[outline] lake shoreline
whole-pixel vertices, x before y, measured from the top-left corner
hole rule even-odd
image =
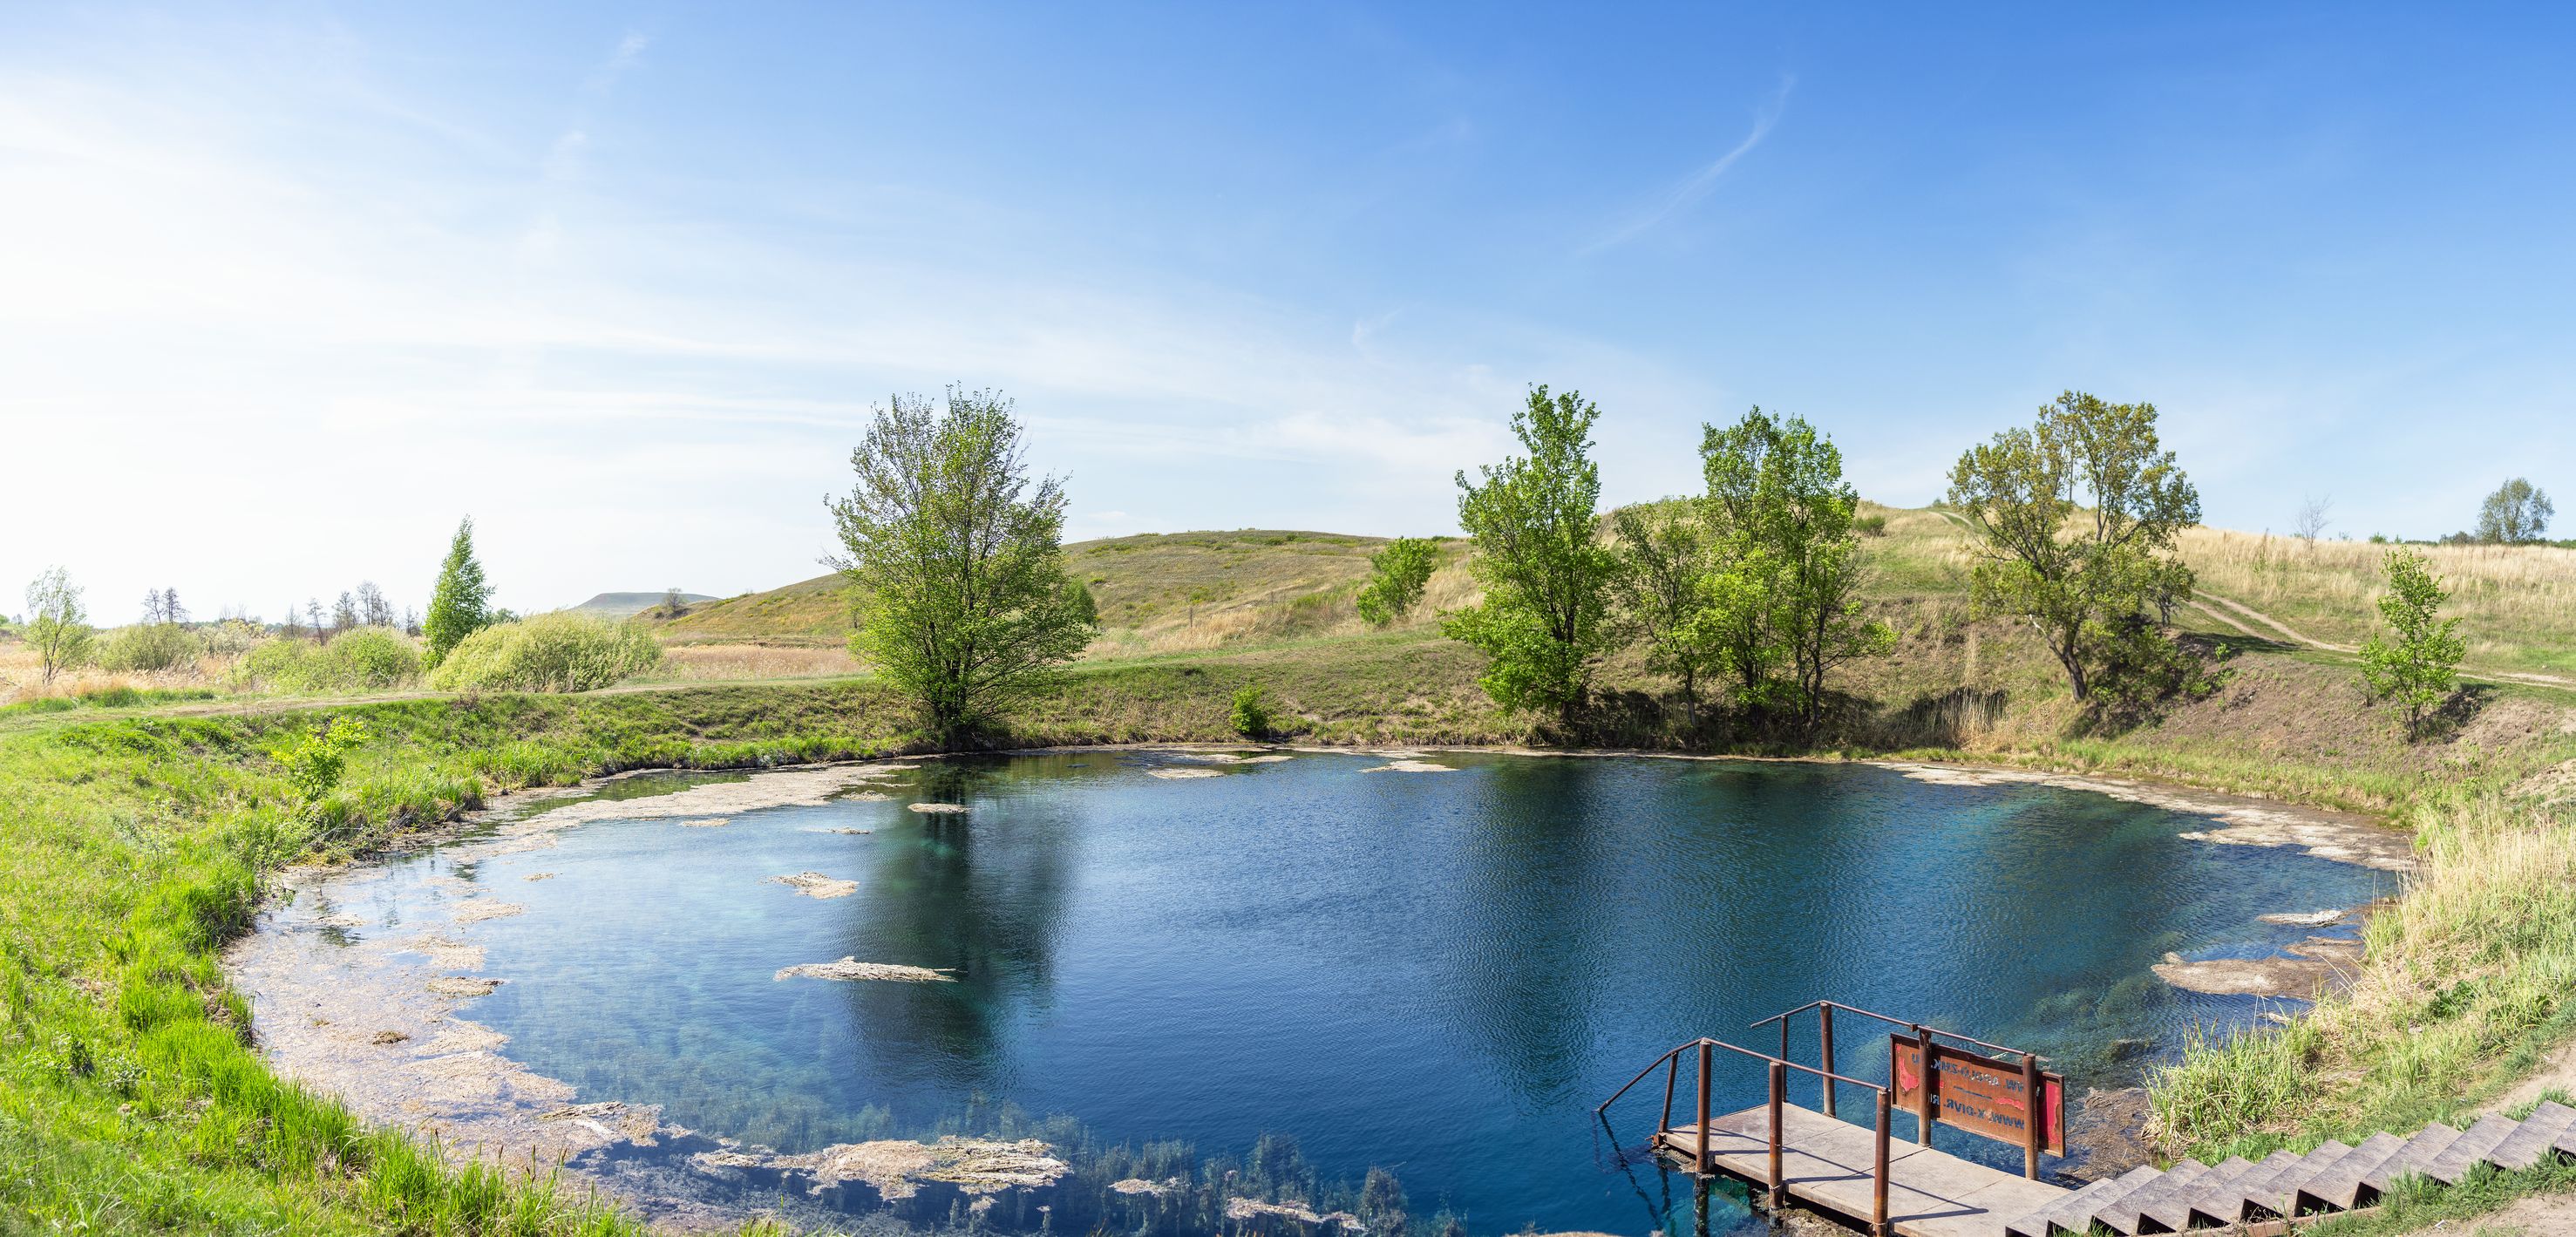
[[[594,1099],[577,1105],[571,1086],[528,1069],[502,1052],[503,1037],[460,1016],[480,993],[439,988],[444,972],[480,969],[480,956],[463,963],[438,952],[441,925],[421,921],[418,939],[328,945],[333,909],[307,896],[342,881],[360,883],[395,855],[448,847],[459,865],[549,845],[546,836],[597,819],[645,816],[673,821],[868,793],[869,778],[951,758],[1076,755],[1117,751],[1194,756],[1261,751],[1387,759],[1391,769],[1437,754],[1872,765],[1921,781],[1952,784],[2022,784],[2074,789],[2195,814],[2282,809],[2265,801],[1980,765],[1821,757],[1748,757],[1689,753],[1454,746],[1387,747],[1239,743],[1062,745],[1005,751],[928,753],[739,770],[646,767],[585,779],[576,785],[507,792],[441,826],[407,832],[394,844],[353,864],[299,869],[288,877],[291,895],[261,908],[261,925],[225,952],[225,968],[238,988],[259,998],[262,1047],[278,1072],[335,1093],[368,1120],[432,1136],[452,1158],[507,1164],[566,1164],[570,1174],[665,1225],[687,1230],[724,1229],[760,1213],[740,1206],[741,1193],[699,1166],[743,1156],[742,1144],[670,1125],[655,1108]],[[681,774],[717,779],[746,773],[763,776],[707,782],[637,799],[581,798],[647,776]],[[354,949],[369,953],[357,967],[317,965],[321,957]],[[447,1098],[449,1111],[432,1118],[421,1110],[422,1087]],[[2342,814],[2312,811],[2342,827],[2391,831]],[[463,924],[480,897],[458,897],[453,922]],[[2217,829],[2194,840],[2226,841]]]

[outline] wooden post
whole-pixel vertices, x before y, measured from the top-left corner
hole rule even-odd
[[[1704,1177],[1712,1170],[1712,1150],[1710,1142],[1711,1112],[1711,1085],[1712,1041],[1703,1038],[1698,1045],[1697,1109],[1698,1123],[1696,1158],[1697,1172]]]
[[[1786,1195],[1783,1179],[1784,1101],[1786,1065],[1779,1060],[1769,1063],[1769,1097],[1768,1106],[1769,1128],[1768,1166],[1769,1188],[1769,1205],[1775,1216],[1783,1206]]]
[[[1917,1097],[1918,1141],[1921,1146],[1931,1145],[1936,1071],[1934,1067],[1932,1043],[1921,1024],[1914,1024],[1909,1028],[1918,1050],[1920,1084]]]
[[[2045,1141],[2045,1116],[2043,1112],[2044,1082],[2036,1053],[2024,1052],[2023,1057],[2023,1076],[2026,1112],[2025,1177],[2034,1181],[2039,1178],[2040,1161]]]
[[[1829,1004],[1819,1005],[1821,1066],[1825,1076],[1822,1080],[1824,1114],[1830,1118],[1836,1116],[1836,1083],[1832,1075],[1836,1072],[1833,1030],[1833,1006]]]
[[[1889,1219],[1890,1143],[1892,1116],[1892,1093],[1888,1089],[1877,1092],[1874,1150],[1875,1155],[1872,1228],[1873,1237],[1890,1237]]]
[[[1670,1116],[1676,1087],[1679,1056],[1678,1049],[1667,1055],[1668,1070],[1662,1114],[1659,1120],[1658,1134],[1668,1132],[1670,1128]]]

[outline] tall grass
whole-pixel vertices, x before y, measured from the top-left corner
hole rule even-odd
[[[2356,646],[2377,627],[2376,600],[2384,589],[2379,567],[2388,547],[2359,542],[2319,541],[2196,527],[2181,537],[2181,550],[2204,589],[2269,614],[2311,639]],[[2471,665],[2513,670],[2576,671],[2576,551],[2548,546],[2439,546],[2417,547],[2452,592],[2443,613],[2461,618]]]
[[[2372,918],[2365,931],[2366,959],[2350,991],[2324,1000],[2285,1031],[2194,1041],[2154,1088],[2157,1119],[2167,1142],[2209,1158],[2387,1130],[2402,1132],[2457,1115],[2498,1092],[2576,1029],[2576,813],[2496,790],[2443,796],[2413,813],[2423,866],[2402,898]]]

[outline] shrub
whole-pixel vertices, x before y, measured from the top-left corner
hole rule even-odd
[[[569,613],[552,613],[484,628],[464,638],[431,675],[431,685],[442,690],[483,689],[565,692],[586,691],[609,686],[657,665],[663,655],[660,645],[643,628]]]
[[[1855,518],[1852,524],[1853,529],[1864,535],[1872,537],[1880,537],[1886,534],[1888,517],[1884,514],[1872,514]]]
[[[290,638],[265,642],[253,648],[242,663],[236,675],[274,689],[301,692],[390,688],[410,683],[419,676],[423,658],[415,643],[390,628],[354,628],[334,638],[327,646]]]
[[[1235,693],[1232,700],[1231,723],[1236,732],[1248,738],[1263,738],[1271,732],[1273,721],[1266,693],[1259,684],[1247,684]]]
[[[203,643],[187,629],[175,623],[154,623],[129,626],[116,630],[99,647],[96,660],[100,669],[118,673],[167,671],[193,662],[204,649]]]
[[[363,721],[353,717],[335,717],[326,725],[294,735],[271,753],[282,767],[306,804],[314,804],[338,786],[344,771],[348,751],[365,743],[372,737]]]

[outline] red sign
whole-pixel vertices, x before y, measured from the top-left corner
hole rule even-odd
[[[1931,1047],[1933,1119],[2015,1146],[2031,1146],[2029,1084],[2020,1062],[1983,1057],[1935,1042]],[[1922,1045],[1908,1035],[1891,1036],[1892,1076],[1896,1085],[1891,1105],[1900,1111],[1920,1112],[1925,1081]],[[2061,1075],[2044,1071],[2039,1074],[2041,1147],[2048,1154],[2064,1156],[2064,1081]]]

